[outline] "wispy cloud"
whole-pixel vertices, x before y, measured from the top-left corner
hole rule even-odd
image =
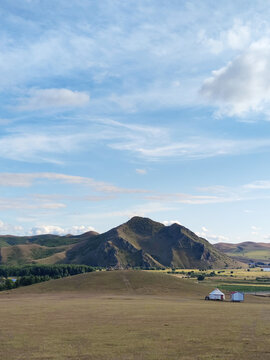
[[[91,178],[57,173],[0,173],[0,186],[15,187],[27,187],[32,185],[36,182],[41,181],[54,181],[62,183],[66,183],[76,185],[82,185],[90,187],[99,192],[112,193],[143,193],[147,192],[146,190],[136,189],[131,189],[121,188],[105,182],[95,180]]]
[[[46,109],[51,109],[75,107],[81,107],[87,105],[89,102],[90,98],[88,94],[84,92],[73,91],[68,89],[31,89],[27,97],[19,99],[19,104],[18,109],[21,110],[28,111]]]
[[[57,126],[50,126],[38,130],[27,126],[21,129],[12,128],[0,138],[0,157],[19,161],[36,162],[61,163],[65,162],[65,154],[85,153],[94,145],[104,147],[104,152],[107,148],[123,152],[151,161],[155,161],[172,158],[182,160],[191,159],[200,159],[221,156],[230,156],[261,152],[270,150],[270,138],[261,138],[237,139],[223,138],[212,135],[197,135],[191,136],[182,132],[181,140],[177,140],[177,133],[164,126],[154,126],[131,123],[122,123],[118,121],[107,119],[93,119],[83,116],[79,119],[74,118],[73,123],[77,121],[76,127],[72,124]]]
[[[7,197],[6,198],[2,197],[0,199],[0,209],[3,210],[34,210],[38,209],[55,210],[65,208],[66,206],[64,203],[49,201],[48,200],[38,201],[30,197],[19,197],[15,198]]]
[[[7,134],[0,136],[0,158],[2,158],[19,161],[30,162],[61,163],[64,161],[57,156],[77,151],[80,147],[81,141],[85,138],[85,134],[77,134],[79,133],[71,134],[67,133],[63,134],[58,130],[57,132],[45,130],[44,133],[41,128],[39,131],[34,131],[30,129],[26,129],[22,130],[17,130],[11,131]]]
[[[193,204],[210,204],[230,202],[240,201],[241,197],[236,195],[232,196],[231,195],[227,196],[202,195],[184,194],[176,193],[173,193],[169,194],[158,194],[148,195],[144,197],[148,200],[162,202],[172,203]]]
[[[231,194],[236,192],[249,193],[253,192],[257,190],[269,190],[270,188],[270,180],[255,180],[255,181],[245,184],[241,184],[237,186],[231,186],[216,185],[198,188],[199,192],[200,191],[217,194],[226,194],[231,193]]]
[[[138,168],[135,170],[137,174],[144,175],[148,172],[147,171],[146,169],[140,169]]]
[[[270,180],[258,180],[251,183],[243,185],[243,188],[247,190],[265,190],[270,189]]]
[[[133,135],[133,139],[111,144],[110,147],[119,150],[128,150],[148,160],[156,160],[168,158],[189,159],[199,159],[219,156],[223,156],[243,154],[258,152],[263,151],[270,148],[270,139],[249,139],[251,140],[213,138],[193,137],[188,138],[180,142],[168,141],[161,138],[159,144],[157,139],[152,138],[148,143],[145,138],[136,139]],[[164,144],[160,146],[160,142]]]

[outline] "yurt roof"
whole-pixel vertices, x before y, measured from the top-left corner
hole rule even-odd
[[[217,288],[210,293],[210,294],[215,295],[224,295],[224,293],[223,293]]]

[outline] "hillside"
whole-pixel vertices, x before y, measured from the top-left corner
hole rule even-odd
[[[213,247],[207,240],[199,237],[194,233],[181,225],[175,224],[167,226],[147,218],[138,217],[134,217],[125,223],[102,234],[94,236],[79,243],[66,252],[66,262],[71,263],[80,263],[88,265],[109,267],[116,268],[141,267],[168,267],[191,268],[210,268],[237,267],[239,264]]]
[[[0,264],[13,265],[21,265],[33,263],[42,263],[51,264],[61,262],[65,259],[67,250],[68,250],[78,243],[98,234],[98,233],[92,231],[76,236],[69,235],[63,236],[54,235],[50,234],[46,235],[28,236],[0,236]]]
[[[236,244],[222,243],[218,243],[214,245],[216,249],[235,259],[246,263],[255,262],[261,262],[266,264],[270,263],[270,244],[268,243],[244,242]]]
[[[184,279],[180,279],[174,276],[162,273],[146,271],[119,270],[117,271],[106,271],[87,273],[50,281],[16,289],[12,291],[21,294],[35,294],[56,293],[69,292],[67,293],[81,294],[85,293],[93,295],[107,294],[114,295],[151,295],[166,296],[170,295],[183,296],[202,296],[210,290],[209,285],[194,283]]]

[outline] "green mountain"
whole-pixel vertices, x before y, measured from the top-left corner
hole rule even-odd
[[[247,263],[256,262],[261,262],[266,264],[270,264],[270,244],[268,243],[244,242],[236,244],[218,243],[214,245],[216,249],[237,260],[243,262]]]
[[[241,266],[241,264],[222,253],[207,241],[181,225],[175,224],[167,226],[149,219],[136,216],[127,222],[102,234],[94,232],[88,232],[78,236],[66,235],[67,236],[48,235],[17,237],[19,236],[0,236],[0,264],[19,265],[35,263],[44,264],[67,263],[82,264],[121,269],[136,267],[148,268],[155,267],[160,268],[167,267],[190,268],[200,268],[204,269],[211,268],[236,267]]]
[[[191,268],[209,268],[236,267],[241,265],[216,249],[206,240],[199,237],[194,233],[181,225],[175,224],[167,226],[149,219],[136,216],[127,222],[102,234],[94,236],[79,243],[67,251],[65,261],[69,263],[78,263],[96,266],[102,266],[116,268],[141,267],[168,267]]]

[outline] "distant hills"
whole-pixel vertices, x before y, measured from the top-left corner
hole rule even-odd
[[[236,244],[226,243],[218,243],[214,245],[216,249],[224,253],[238,261],[249,263],[253,262],[256,263],[260,262],[266,264],[270,264],[270,244],[268,243],[244,242]]]
[[[0,264],[15,265],[20,265],[38,263],[52,264],[64,262],[66,257],[66,251],[70,249],[73,246],[84,240],[97,235],[99,233],[92,231],[77,236],[70,235],[62,236],[54,235],[50,234],[46,235],[28,236],[0,236]]]
[[[27,237],[5,236],[0,236],[0,264],[6,264],[47,263],[45,264],[66,263],[82,264],[122,269],[132,267],[152,268],[150,267],[208,268],[239,267],[240,263],[221,252],[207,241],[183,226],[176,224],[166,226],[150,219],[136,216],[125,223],[102,234],[88,232],[78,236],[67,235],[67,236],[44,235]]]

